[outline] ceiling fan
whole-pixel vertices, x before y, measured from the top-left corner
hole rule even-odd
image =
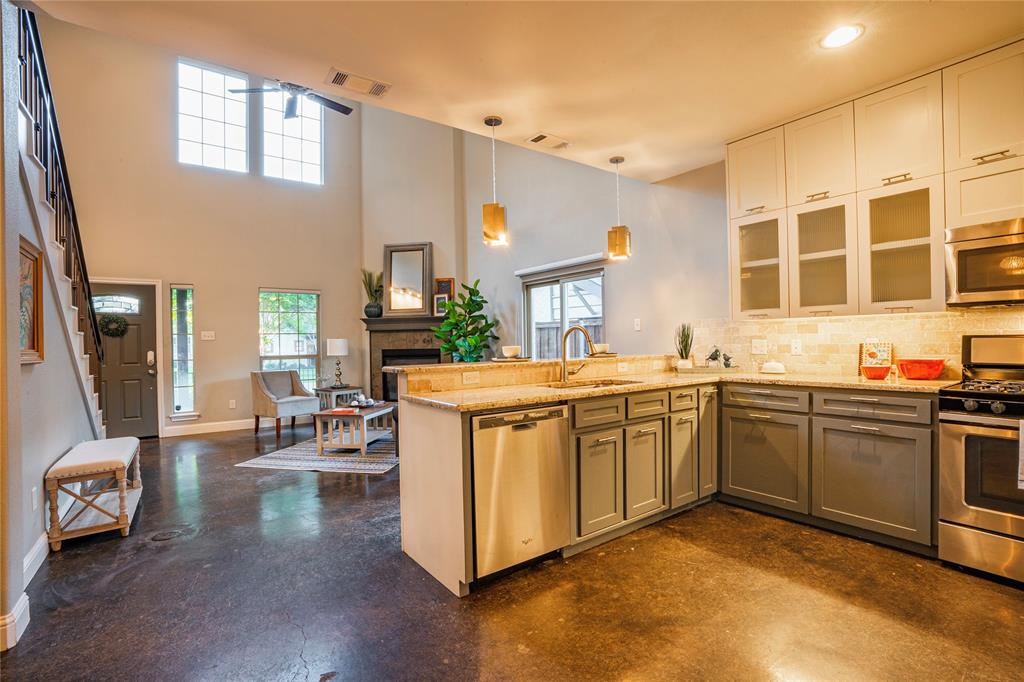
[[[292,83],[277,81],[277,85],[272,87],[233,89],[228,90],[233,93],[244,93],[248,94],[270,92],[284,92],[288,97],[285,104],[283,119],[297,118],[298,114],[298,97],[303,96],[326,107],[347,116],[354,110],[350,107],[314,93],[310,88]]]

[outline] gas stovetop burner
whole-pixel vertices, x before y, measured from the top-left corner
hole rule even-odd
[[[965,381],[958,386],[952,387],[956,390],[986,393],[1017,394],[1024,394],[1024,381],[1004,380],[993,380],[976,379]]]

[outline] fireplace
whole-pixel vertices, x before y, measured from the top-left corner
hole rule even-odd
[[[440,349],[383,349],[382,354],[382,367],[402,365],[438,364],[442,361]],[[382,372],[382,395],[384,400],[398,402],[398,375]]]
[[[432,329],[440,324],[442,318],[417,316],[387,316],[380,318],[369,318],[363,320],[369,333],[370,359],[370,395],[375,399],[397,400],[397,375],[383,375],[382,368],[389,365],[432,364],[451,361],[449,357],[440,351],[441,342],[435,336]]]

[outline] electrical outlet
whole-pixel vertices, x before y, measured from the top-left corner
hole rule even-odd
[[[236,407],[236,400],[233,399],[228,401],[228,405],[229,409],[235,409]]]
[[[768,355],[768,344],[767,339],[751,339],[751,355]]]
[[[204,341],[212,341],[216,339],[216,335],[215,331],[201,331],[200,338]]]
[[[33,486],[31,490],[32,506],[32,510],[35,511],[38,509],[38,486]]]
[[[801,339],[792,339],[790,346],[790,353],[793,355],[802,355],[802,343]]]
[[[479,371],[473,371],[469,372],[462,372],[462,381],[463,385],[475,385],[480,383],[480,375]]]
[[[633,321],[633,327],[634,331],[641,331],[641,319],[636,317]]]
[[[627,373],[629,370],[629,362],[617,362],[617,373]]]

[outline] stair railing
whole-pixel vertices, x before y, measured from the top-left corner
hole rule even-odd
[[[32,155],[44,169],[46,201],[55,212],[55,239],[64,249],[63,274],[70,278],[72,286],[72,302],[78,309],[78,330],[84,332],[85,350],[90,359],[90,371],[95,378],[94,390],[99,391],[103,353],[101,336],[94,305],[67,168],[50,85],[35,17],[31,11],[19,8],[20,101],[30,116],[32,125]]]

